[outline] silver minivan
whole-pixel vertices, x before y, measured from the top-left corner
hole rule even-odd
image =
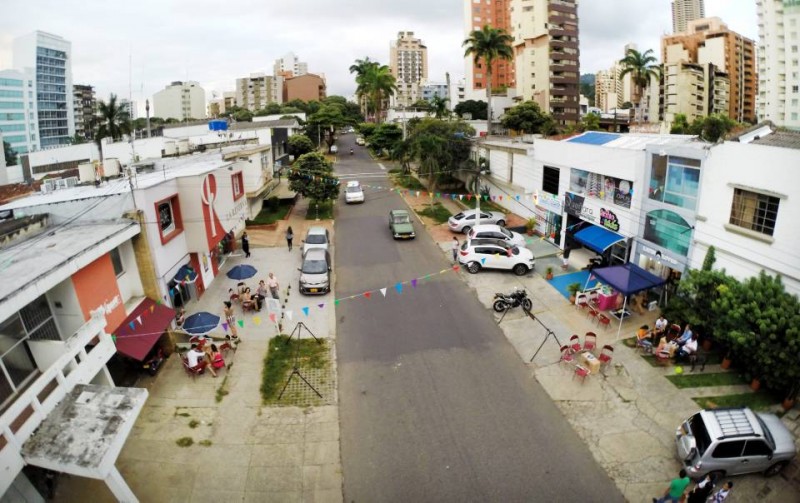
[[[722,476],[761,472],[766,476],[772,476],[781,472],[796,455],[796,447],[792,435],[778,417],[772,414],[756,413],[747,408],[723,408],[699,411],[682,423],[676,432],[677,453],[688,475],[698,480],[710,472]]]
[[[300,269],[299,289],[301,294],[312,295],[321,295],[330,292],[330,274],[332,270],[329,251],[317,248],[313,248],[304,253],[302,265]]]

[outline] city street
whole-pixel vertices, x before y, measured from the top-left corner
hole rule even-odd
[[[345,501],[511,501],[531,500],[622,501],[622,495],[521,361],[492,318],[457,274],[441,271],[451,267],[419,221],[415,221],[417,239],[410,241],[393,241],[388,231],[388,214],[391,209],[408,209],[401,197],[384,189],[390,185],[381,167],[369,158],[366,148],[355,146],[355,156],[348,153],[355,136],[341,135],[336,170],[345,179],[358,179],[365,187],[366,203],[354,206],[339,205],[335,225],[335,257],[336,289],[338,299],[387,286],[387,294],[342,301],[336,311],[342,457]],[[414,286],[405,283],[400,294],[394,287],[397,282],[405,282],[433,273],[433,277]]]

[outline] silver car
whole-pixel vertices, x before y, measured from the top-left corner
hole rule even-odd
[[[318,294],[324,294],[330,292],[330,274],[332,270],[330,255],[327,250],[319,249],[310,249],[304,254],[302,265],[300,269],[299,289],[301,294],[311,295]]]
[[[454,232],[460,232],[468,234],[471,228],[476,225],[477,210],[472,209],[461,212],[449,218],[448,223],[449,229]],[[494,212],[480,211],[480,224],[496,224],[505,227],[505,214],[498,212]]]
[[[498,239],[503,241],[512,246],[525,247],[526,241],[522,235],[495,224],[483,224],[473,227],[467,234],[468,239]]]
[[[306,237],[302,242],[304,246],[302,250],[304,255],[310,249],[318,248],[328,250],[330,246],[330,238],[328,230],[320,226],[315,226],[308,229]]]

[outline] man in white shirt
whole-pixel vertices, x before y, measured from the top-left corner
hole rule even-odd
[[[685,343],[683,345],[679,352],[679,357],[687,357],[691,355],[696,353],[698,346],[697,339],[697,335],[693,334],[689,340]]]
[[[657,336],[663,334],[667,328],[668,322],[664,317],[662,314],[656,321],[655,324],[655,332]]]
[[[204,358],[205,354],[197,348],[197,344],[192,344],[191,348],[186,354],[187,361],[190,368],[194,369],[199,367],[201,370],[205,367],[207,363]]]

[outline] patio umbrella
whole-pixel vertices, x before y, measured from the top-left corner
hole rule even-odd
[[[237,280],[241,280],[253,277],[258,271],[252,266],[248,265],[237,265],[228,271],[227,275],[230,279]]]
[[[200,335],[209,333],[217,327],[220,321],[220,317],[208,312],[198,312],[187,317],[183,323],[182,328],[185,332],[196,335]]]

